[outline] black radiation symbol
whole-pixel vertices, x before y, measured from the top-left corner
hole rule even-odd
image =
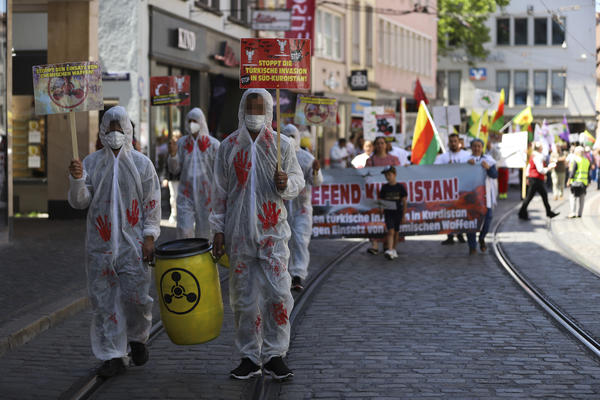
[[[160,295],[165,307],[169,312],[180,315],[188,313],[196,307],[200,299],[201,291],[198,281],[192,273],[182,268],[173,268],[164,272],[161,278],[160,287],[161,292]]]

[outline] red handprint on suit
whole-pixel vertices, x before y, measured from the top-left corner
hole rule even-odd
[[[198,140],[198,148],[199,148],[201,152],[205,152],[211,145],[209,137],[204,135]]]
[[[138,223],[139,219],[139,210],[138,203],[137,199],[133,199],[132,202],[131,210],[129,209],[126,210],[127,219],[130,225],[133,227]]]
[[[99,233],[101,238],[106,242],[110,240],[111,236],[111,225],[112,225],[108,220],[108,216],[104,214],[104,219],[100,216],[97,217],[95,226]]]
[[[239,186],[244,186],[247,180],[250,169],[252,165],[248,158],[248,152],[246,151],[240,150],[236,155],[234,159],[234,165],[237,178]]]
[[[188,153],[191,153],[193,151],[194,147],[194,142],[192,138],[188,138],[186,141],[185,145],[185,149],[186,149]]]
[[[279,216],[282,211],[277,209],[276,203],[272,202],[267,202],[262,205],[264,215],[259,215],[258,217],[262,223],[263,230],[267,230],[272,227],[275,227],[278,222]]]
[[[288,316],[287,311],[283,305],[283,303],[275,303],[277,304],[273,304],[273,315],[275,320],[277,324],[281,326],[287,324],[288,320]]]
[[[260,314],[258,314],[255,320],[255,332],[258,333],[260,332],[262,319]]]

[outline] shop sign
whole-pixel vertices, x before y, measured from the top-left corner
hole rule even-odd
[[[298,96],[296,104],[296,110],[294,122],[299,125],[309,125],[331,127],[336,126],[337,114],[337,110],[338,106],[335,98],[308,96]]]
[[[190,51],[194,51],[196,47],[196,36],[195,32],[181,28],[178,28],[178,40],[177,44],[178,48]]]
[[[241,42],[241,49],[240,88],[291,89],[310,89],[311,85],[310,64],[310,40],[304,39],[265,39],[243,38]]]
[[[274,31],[289,31],[291,27],[291,10],[266,10],[254,9],[252,12],[252,20],[251,24],[253,30]]]
[[[239,59],[236,56],[232,48],[227,41],[222,41],[220,47],[220,53],[213,55],[213,58],[218,61],[224,66],[231,67],[236,67],[240,65]]]
[[[191,105],[190,92],[190,76],[159,76],[150,78],[150,90],[151,106],[158,106],[169,105],[180,106]]]
[[[486,80],[487,76],[487,69],[485,68],[470,68],[469,71],[469,79],[472,80],[480,81],[482,80]]]
[[[368,90],[368,79],[367,70],[353,70],[349,79],[349,85],[351,90]]]

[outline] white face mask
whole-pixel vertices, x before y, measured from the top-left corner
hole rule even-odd
[[[190,122],[190,125],[189,123],[191,133],[194,134],[198,133],[200,130],[200,124],[199,124],[195,122]]]
[[[106,135],[106,141],[111,148],[116,150],[121,148],[126,141],[126,135],[123,133],[119,131],[112,131],[107,134]]]
[[[263,115],[245,115],[245,124],[248,130],[256,132],[257,131],[261,130],[264,125],[265,121],[265,116]]]

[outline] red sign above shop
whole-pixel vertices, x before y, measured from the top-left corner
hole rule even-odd
[[[291,89],[310,89],[311,85],[310,64],[310,40],[306,39],[241,39],[241,51],[240,88]]]
[[[285,32],[285,38],[304,39],[313,39],[315,8],[315,0],[287,0],[286,8],[292,10],[291,25],[291,29]]]
[[[150,77],[150,91],[151,105],[154,106],[172,105],[179,106],[191,105],[190,92],[190,76],[159,76],[159,77]]]

